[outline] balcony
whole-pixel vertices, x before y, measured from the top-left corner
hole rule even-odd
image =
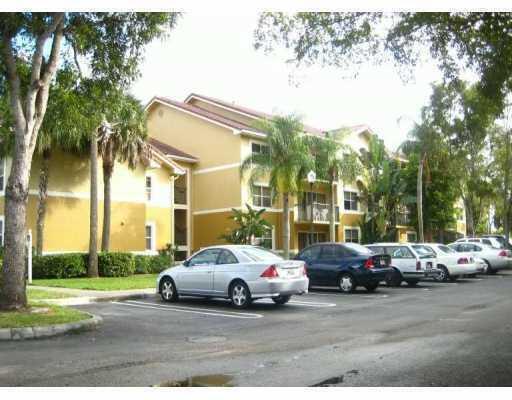
[[[177,226],[175,226],[175,245],[180,246],[186,246],[187,244],[187,232],[186,228],[181,228]]]
[[[310,205],[303,205],[299,206],[298,211],[298,221],[304,221],[308,222],[310,221],[322,223],[329,222],[329,205],[320,203],[313,203],[313,207]],[[335,222],[339,222],[339,207],[335,205]],[[313,211],[313,215],[311,217],[311,211]]]
[[[396,216],[396,224],[399,226],[410,226],[411,224],[411,218],[410,214],[406,213],[398,213]]]
[[[182,187],[175,186],[174,189],[174,204],[182,205],[186,205],[187,203],[187,192],[186,188]]]

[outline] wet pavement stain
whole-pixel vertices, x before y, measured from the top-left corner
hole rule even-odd
[[[232,376],[220,374],[214,374],[208,375],[195,376],[182,380],[170,381],[164,382],[156,386],[163,387],[230,387],[235,386],[231,382],[233,378]]]
[[[337,384],[342,383],[343,383],[344,377],[344,375],[340,375],[340,376],[330,378],[320,382],[316,384],[311,385],[311,387],[326,387]]]

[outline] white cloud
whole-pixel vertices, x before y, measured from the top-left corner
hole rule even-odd
[[[257,21],[257,15],[235,16],[213,16],[193,14],[185,14],[167,40],[155,42],[148,47],[145,61],[141,69],[142,77],[135,83],[132,92],[145,103],[154,95],[166,96],[178,100],[184,100],[189,93],[195,92],[269,112],[295,112],[304,116],[306,122],[321,129],[332,129],[343,125],[368,124],[384,139],[389,147],[394,149],[404,140],[413,120],[418,120],[421,107],[427,103],[430,93],[430,83],[441,78],[435,65],[422,65],[415,72],[415,82],[404,84],[399,77],[397,70],[392,65],[370,66],[363,67],[356,79],[343,79],[339,70],[317,66],[297,70],[285,62],[287,54],[283,52],[267,55],[253,49],[253,34]],[[289,81],[291,75],[293,82],[299,82],[298,86]],[[402,116],[402,123],[397,122]]]

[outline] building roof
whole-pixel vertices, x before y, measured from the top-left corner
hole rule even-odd
[[[196,157],[182,151],[174,147],[164,143],[154,138],[148,138],[148,143],[161,152],[166,156],[175,159],[182,160],[195,163],[200,160]]]
[[[251,117],[265,119],[271,119],[274,115],[263,112],[246,107],[231,103],[215,98],[195,93],[191,93],[185,100],[185,103],[189,104],[192,99],[197,99],[216,104],[220,106],[231,110],[237,112],[244,114]],[[305,131],[308,133],[319,136],[325,136],[325,131],[305,124],[303,124]]]

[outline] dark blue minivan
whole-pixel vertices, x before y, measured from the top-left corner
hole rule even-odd
[[[391,257],[386,254],[374,254],[364,246],[354,243],[316,243],[305,248],[294,258],[306,262],[307,274],[310,281],[310,286],[337,286],[341,292],[346,293],[354,292],[357,286],[363,286],[370,292],[375,290],[378,286],[380,281],[384,280],[387,274],[392,273],[391,262]]]

